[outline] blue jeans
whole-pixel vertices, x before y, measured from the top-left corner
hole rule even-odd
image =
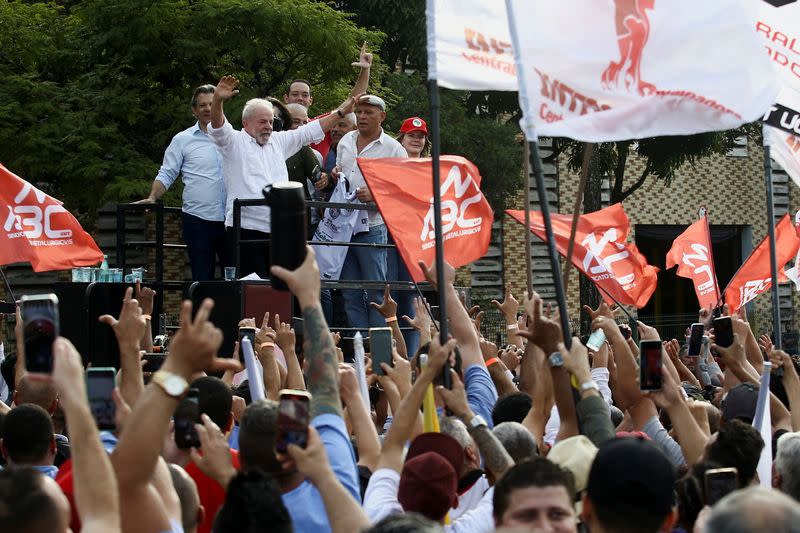
[[[396,248],[387,249],[387,281],[391,282],[396,281],[411,282],[412,279],[401,257]],[[415,318],[413,305],[413,298],[416,294],[415,291],[403,290],[395,290],[391,293],[393,298],[397,303],[397,315],[401,328],[409,325],[402,320],[402,315],[406,315],[411,318]],[[402,331],[410,359],[415,353],[419,344],[419,333],[415,330]],[[388,243],[393,244],[393,240],[390,238]]]
[[[385,282],[387,265],[385,248],[350,247],[346,256],[340,276],[341,281],[378,281]],[[370,327],[385,327],[385,322],[383,316],[369,305],[370,302],[382,302],[382,290],[343,289],[342,293],[344,301],[346,314],[351,327],[362,329]],[[370,227],[369,231],[354,235],[350,240],[354,243],[387,243],[387,230],[385,225]],[[362,335],[366,334],[365,330]]]
[[[193,281],[204,281],[216,279],[217,258],[221,266],[227,265],[228,258],[225,233],[224,221],[208,221],[190,214],[182,212],[182,235],[187,248],[191,266]]]

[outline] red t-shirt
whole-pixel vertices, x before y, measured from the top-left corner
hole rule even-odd
[[[323,140],[318,143],[309,145],[311,148],[317,151],[321,154],[324,161],[329,151],[332,142],[330,133],[331,132],[327,131]],[[330,113],[326,113],[313,118],[312,121],[321,119],[331,114]]]
[[[218,511],[225,501],[225,491],[218,483],[204,474],[194,462],[191,462],[186,465],[185,469],[188,475],[195,481],[197,488],[201,505],[204,507],[205,515],[203,521],[199,524],[197,529],[198,533],[210,533],[215,518]],[[233,466],[238,471],[240,468],[239,456],[238,451],[230,449],[230,453]]]
[[[195,482],[198,491],[200,502],[205,512],[204,521],[198,524],[197,533],[210,533],[216,514],[225,501],[225,492],[219,484],[204,474],[194,462],[189,462],[185,468],[186,472]],[[77,533],[81,529],[81,525],[74,499],[74,493],[71,458],[65,462],[59,470],[56,480],[69,501],[71,510],[70,528]],[[230,450],[232,463],[236,471],[240,469],[239,456],[237,450]]]

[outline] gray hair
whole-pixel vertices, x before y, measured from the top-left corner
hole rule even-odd
[[[215,86],[211,84],[207,84],[196,87],[194,91],[191,100],[191,107],[196,107],[197,105],[198,96],[201,94],[213,94],[215,91]]]
[[[288,109],[290,113],[301,112],[306,114],[307,116],[307,108],[301,104],[297,103],[288,103],[290,104],[286,104],[286,108]]]
[[[745,533],[753,531],[769,531],[773,533],[800,533],[800,504],[780,492],[756,486],[732,492],[714,506],[703,529],[703,533]]]
[[[777,442],[777,453],[775,461],[775,468],[777,473],[781,475],[780,487],[778,487],[781,491],[795,499],[800,501],[800,432],[790,432],[780,436]]]
[[[460,419],[450,416],[441,418],[440,432],[447,435],[454,439],[465,449],[474,442],[465,425]]]
[[[528,429],[520,423],[512,421],[507,421],[495,426],[492,431],[494,435],[500,442],[509,454],[516,464],[531,459],[537,455],[537,446],[534,438]]]
[[[265,109],[270,111],[274,114],[275,111],[272,103],[265,99],[261,98],[253,98],[246,102],[242,112],[242,120],[245,120],[249,118],[254,114],[256,110],[261,109]]]
[[[357,121],[357,120],[356,116],[354,112],[350,112],[343,117],[343,120],[349,121],[352,125],[356,125]]]

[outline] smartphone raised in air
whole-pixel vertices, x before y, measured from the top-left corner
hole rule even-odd
[[[385,327],[380,328],[369,328],[370,353],[372,360],[372,370],[375,375],[385,375],[380,363],[385,363],[392,368],[393,364],[392,351],[392,332],[391,328]]]
[[[241,351],[242,339],[246,337],[249,339],[255,353],[257,351],[256,340],[256,328],[252,327],[239,327],[239,338],[238,338],[240,349]]]
[[[710,469],[705,472],[705,487],[706,505],[712,506],[717,502],[728,494],[739,488],[738,475],[738,470],[732,467],[724,468]]]
[[[177,447],[181,449],[187,449],[193,447],[200,447],[200,441],[194,424],[200,424],[200,413],[198,393],[198,389],[194,388],[190,388],[185,398],[181,400],[176,409],[173,416],[174,424],[174,439]]]
[[[116,429],[115,417],[115,406],[112,395],[114,389],[116,385],[116,370],[111,367],[100,367],[98,368],[90,368],[86,370],[87,393],[91,412],[96,422],[97,426],[100,430],[112,430]]]
[[[705,328],[702,323],[693,323],[690,329],[690,333],[688,343],[688,348],[687,355],[690,357],[699,357],[701,354],[703,339],[703,335]]]
[[[606,335],[602,329],[598,328],[590,335],[586,342],[586,347],[595,352],[599,351],[601,347],[602,347],[606,340]]]
[[[310,402],[311,396],[307,391],[285,389],[280,391],[280,396],[278,410],[277,430],[275,444],[276,452],[286,454],[289,444],[294,444],[302,448],[306,447],[308,440],[308,428],[310,420]]]
[[[730,316],[721,316],[723,317],[715,318],[712,323],[714,330],[714,343],[722,347],[730,347],[733,343],[732,321]]]
[[[662,342],[659,340],[642,340],[640,344],[640,390],[647,391],[657,391],[662,389],[662,360],[663,354]]]
[[[59,324],[58,299],[55,294],[21,296],[20,306],[23,323],[23,332],[26,366],[27,372],[48,374],[52,372],[52,363],[53,357],[52,350],[53,342],[59,335]]]

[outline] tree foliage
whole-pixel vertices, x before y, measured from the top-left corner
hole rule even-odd
[[[253,96],[282,95],[288,80],[300,77],[311,80],[315,93],[314,111],[324,112],[343,100],[356,75],[351,65],[363,40],[380,45],[382,34],[358,28],[348,15],[315,0],[94,0],[46,2],[14,1],[0,3],[0,104],[0,118],[5,126],[0,133],[0,162],[32,181],[49,186],[73,211],[89,219],[102,201],[138,198],[147,193],[171,136],[192,124],[189,101],[194,86],[216,82],[222,74],[232,73],[242,80],[242,93],[225,109],[236,126],[243,103]]]

